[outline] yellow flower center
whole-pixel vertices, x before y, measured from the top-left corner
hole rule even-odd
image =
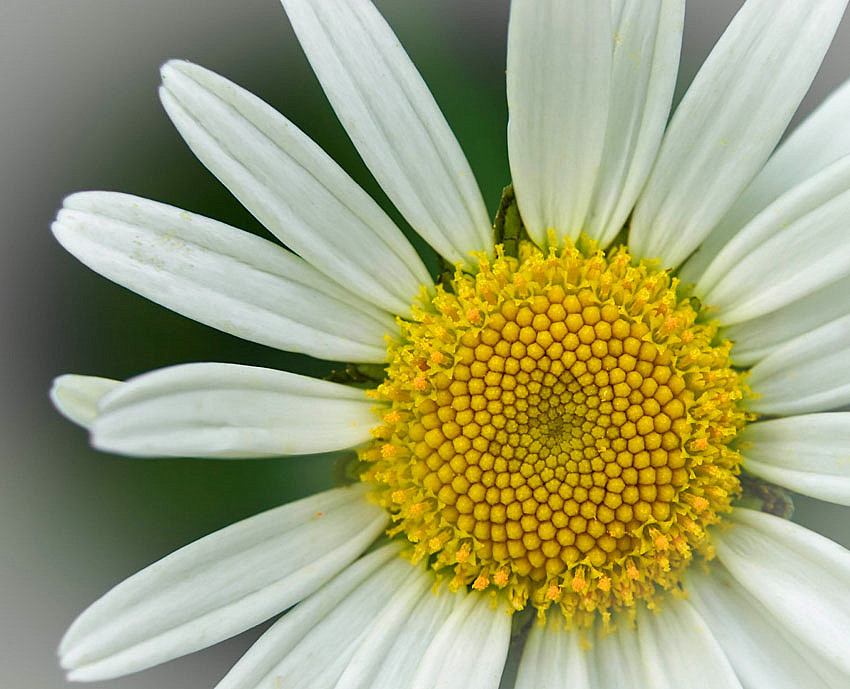
[[[440,288],[414,309],[414,320],[402,322],[402,339],[389,343],[387,380],[372,394],[384,403],[381,425],[374,429],[375,440],[359,455],[368,467],[362,478],[375,486],[375,497],[394,519],[391,535],[405,534],[413,560],[428,559],[436,571],[450,575],[450,586],[506,591],[517,610],[531,604],[543,611],[556,603],[571,624],[588,624],[598,612],[604,616],[675,586],[694,553],[712,556],[705,527],[717,521],[740,489],[736,476],[741,457],[727,446],[744,424],[741,376],[729,367],[729,342],[717,342],[715,325],[702,323],[690,301],[676,296],[677,281],[645,262],[635,264],[623,248],[606,255],[588,242],[544,254],[531,243],[521,242],[518,257],[481,258],[477,275],[457,271],[449,289]]]

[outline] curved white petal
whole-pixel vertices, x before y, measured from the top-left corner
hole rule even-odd
[[[69,629],[60,646],[61,661],[71,680],[102,680],[134,672],[213,644],[249,628],[300,601],[350,563],[380,534],[387,522],[386,513],[365,499],[366,486],[359,485],[325,492],[257,515],[214,533],[179,550],[124,581],[87,609]]]
[[[735,440],[744,457],[743,467],[750,472],[771,482],[813,497],[850,506],[850,413],[820,413],[759,422],[748,425]]]
[[[780,308],[850,275],[850,239],[847,232],[847,218],[850,211],[850,156],[847,156],[782,197],[760,214],[728,243],[707,269],[695,290],[710,309],[712,317],[727,325],[753,319]]]
[[[520,214],[531,238],[542,246],[548,243],[548,232],[554,230],[556,243],[566,236],[575,239],[584,228],[602,158],[610,99],[613,35],[609,3],[592,0],[514,0],[511,5],[507,58],[508,148],[512,178]]]
[[[454,610],[433,638],[415,672],[409,686],[413,689],[495,689],[499,686],[510,640],[511,617],[503,607],[494,608],[492,597],[471,591],[455,604]]]
[[[613,60],[608,118],[601,164],[584,231],[605,246],[610,243],[623,227],[654,163],[668,118],[677,76],[683,28],[685,0],[643,0],[623,4],[621,11],[615,18]]]
[[[408,241],[375,202],[315,143],[265,102],[219,75],[187,62],[171,61],[162,68],[161,98],[166,111],[195,154],[273,234],[317,269],[368,301],[394,313],[407,313],[421,286],[433,284],[426,268]]]
[[[629,245],[639,257],[660,258],[665,266],[678,266],[701,243],[763,166],[809,87],[843,13],[847,0],[814,0],[807,2],[764,0],[747,0],[713,49],[676,110],[664,138],[657,161],[633,214]]]
[[[802,122],[771,156],[763,168],[731,207],[699,248],[681,269],[680,276],[685,283],[697,282],[705,268],[732,237],[758,214],[786,192],[850,153],[850,81],[847,81],[821,103],[819,107]]]
[[[581,632],[575,629],[567,630],[563,629],[563,621],[558,613],[549,611],[545,625],[534,623],[522,652],[516,681],[514,689],[543,689],[565,687],[572,689],[592,689],[587,668],[588,654],[582,646]]]
[[[670,597],[661,604],[657,613],[648,610],[642,606],[638,608],[637,628],[647,689],[682,689],[741,689],[741,685],[727,657],[704,621],[688,601]]]
[[[69,374],[58,377],[54,380],[50,390],[50,399],[61,414],[74,423],[87,428],[96,417],[98,400],[121,383],[115,380],[98,377]]]
[[[850,674],[850,657],[847,653],[847,641],[850,630],[850,552],[834,542],[789,521],[763,513],[737,507],[730,516],[735,525],[727,530],[715,530],[713,538],[718,557],[740,586],[767,608],[778,619],[779,625],[806,647],[844,672]]]
[[[850,300],[846,299],[850,291],[850,274],[804,297],[759,317],[727,327],[722,330],[722,335],[735,343],[731,355],[734,362],[741,366],[751,366],[791,340],[850,313]]]
[[[69,195],[51,228],[63,247],[92,269],[151,300],[195,320],[237,336],[274,347],[333,360],[375,362],[386,359],[385,334],[398,332],[392,316],[342,288],[299,258],[272,243],[219,222],[163,204],[124,194],[108,192],[88,192]]]
[[[102,450],[134,456],[256,457],[318,453],[349,448],[367,441],[377,418],[373,412],[374,405],[360,389],[276,370],[231,364],[197,363],[159,369],[128,380],[98,400],[98,417],[90,425],[92,444]]]
[[[589,685],[591,689],[616,689],[638,687],[643,688],[643,662],[641,656],[637,633],[630,621],[623,614],[616,622],[616,629],[610,633],[601,632],[588,650],[586,659],[590,681]]]
[[[793,339],[777,349],[753,367],[747,383],[759,397],[746,402],[747,407],[759,413],[783,416],[834,409],[850,402],[850,316],[845,316],[826,325]]]
[[[840,689],[846,686],[850,677],[841,678],[840,673],[818,661],[810,662],[809,654],[799,648],[799,644],[787,637],[782,625],[756,600],[734,581],[722,566],[715,565],[707,575],[696,566],[689,571],[685,583],[689,599],[718,641],[744,687],[769,687],[773,689]]]
[[[365,556],[275,623],[249,650],[222,680],[215,689],[332,689],[354,658],[356,652],[378,627],[378,621],[391,622],[394,616],[396,623],[422,596],[427,595],[433,576],[398,556],[398,545],[392,544]],[[391,627],[378,630],[383,633],[393,633]]]
[[[306,55],[340,121],[366,164],[390,199],[416,231],[437,251],[451,261],[478,265],[468,254],[472,251],[486,251],[492,254],[492,234],[490,221],[474,176],[461,149],[426,85],[388,25],[369,0],[281,0]]]

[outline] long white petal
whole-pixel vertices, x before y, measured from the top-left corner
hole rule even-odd
[[[372,411],[374,405],[360,389],[276,370],[231,364],[199,363],[163,368],[128,380],[99,400],[97,417],[90,426],[93,445],[102,450],[134,456],[254,457],[318,453],[349,448],[367,441],[377,418]]]
[[[582,648],[581,632],[577,630],[564,630],[562,621],[558,612],[549,612],[545,626],[535,623],[529,634],[520,660],[515,689],[543,689],[565,687],[572,689],[593,689],[589,678],[587,665],[588,653]]]
[[[850,413],[820,413],[766,421],[748,425],[738,437],[736,441],[744,457],[743,467],[750,472],[771,482],[813,497],[850,506]]]
[[[426,594],[433,577],[397,555],[399,548],[393,543],[361,559],[274,624],[254,645],[220,682],[215,689],[329,689],[334,686],[380,617],[410,610],[417,600]]]
[[[431,641],[410,683],[411,689],[495,689],[499,686],[510,640],[511,618],[504,608],[493,608],[491,598],[472,591],[456,604],[455,609]]]
[[[850,274],[850,240],[847,236],[847,218],[850,211],[850,156],[847,156],[782,197],[760,214],[728,243],[707,269],[694,290],[710,309],[712,317],[727,325],[756,318],[809,295]]]
[[[706,624],[690,603],[682,599],[667,598],[655,613],[642,606],[638,608],[637,627],[647,689],[734,689],[741,689],[741,685],[728,659]]]
[[[759,397],[747,401],[747,407],[759,413],[785,416],[834,409],[850,402],[850,359],[848,347],[850,340],[850,316],[845,316],[811,332],[799,336],[780,347],[753,367],[747,383]]]
[[[102,680],[134,672],[208,646],[243,631],[305,598],[355,559],[380,533],[388,521],[385,512],[365,500],[365,485],[328,491],[269,511],[227,527],[181,549],[125,580],[85,611],[69,629],[60,647],[61,662],[71,680]]]
[[[685,7],[685,0],[644,0],[625,3],[614,27],[614,44],[611,95],[603,154],[593,198],[584,231],[604,246],[610,243],[622,228],[650,172],[659,148],[669,113],[678,71]]]
[[[734,581],[722,566],[714,565],[708,575],[695,566],[688,573],[685,584],[691,602],[707,625],[727,656],[742,684],[746,687],[769,687],[773,689],[842,689],[850,679],[845,675],[843,683],[836,669],[825,668],[822,662],[810,662],[809,655],[783,633],[783,625],[777,620],[756,600]]]
[[[751,366],[791,340],[850,313],[850,300],[846,299],[850,291],[850,274],[804,297],[759,317],[730,326],[722,330],[723,336],[733,341],[732,359],[738,366]]]
[[[847,0],[814,0],[804,3],[793,0],[747,0],[713,49],[674,114],[663,141],[657,161],[633,215],[629,244],[639,257],[660,258],[665,266],[677,266],[701,243],[765,163],[809,87],[834,34]]]
[[[172,61],[163,66],[160,96],[167,113],[196,155],[271,232],[309,263],[363,298],[394,313],[407,313],[421,285],[433,284],[426,268],[408,241],[376,203],[314,142],[265,102],[219,75],[187,62]]]
[[[559,243],[565,235],[575,239],[584,228],[602,158],[610,99],[613,35],[609,3],[592,0],[514,0],[511,5],[507,56],[508,147],[512,179],[521,216],[530,236],[540,245],[546,245],[550,229]]]
[[[763,168],[724,216],[699,248],[681,269],[680,276],[685,283],[698,281],[703,271],[728,241],[757,215],[788,191],[850,153],[850,81],[847,81],[821,103],[819,107],[802,122],[771,156]]]
[[[467,255],[472,251],[492,251],[492,234],[490,221],[474,176],[461,149],[426,85],[388,25],[369,0],[281,0],[299,40],[332,106],[362,158],[387,195],[416,231],[437,251],[451,261],[478,264]]]
[[[630,621],[623,615],[616,621],[616,629],[611,633],[603,633],[601,637],[596,639],[587,653],[587,664],[591,689],[616,689],[636,687],[642,687],[643,673],[643,666],[637,634]]]
[[[50,399],[58,410],[71,421],[79,425],[87,428],[96,417],[98,400],[111,390],[120,385],[120,381],[98,377],[68,374],[57,377],[53,382],[50,392]]]
[[[301,259],[270,242],[211,219],[138,197],[110,192],[86,192],[68,196],[51,229],[63,246],[90,268],[157,303],[212,327],[262,344],[333,360],[365,362],[383,361],[387,355],[383,335],[397,332],[397,326],[390,315],[342,288]]]
[[[735,525],[727,530],[716,530],[713,538],[718,557],[739,584],[766,607],[786,630],[811,650],[844,672],[850,674],[850,657],[847,653],[847,640],[850,627],[850,552],[834,542],[791,522],[768,514],[738,507],[731,515]]]

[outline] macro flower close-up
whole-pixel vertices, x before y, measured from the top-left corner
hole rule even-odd
[[[506,42],[507,149],[510,173],[500,198],[486,200],[449,123],[392,29],[370,0],[282,0],[283,9],[334,113],[397,215],[391,215],[309,136],[260,98],[204,67],[178,59],[163,64],[158,97],[191,151],[276,241],[165,203],[108,190],[68,195],[51,228],[59,244],[90,269],[158,304],[212,328],[269,347],[335,363],[327,376],[232,363],[178,363],[122,380],[71,373],[57,377],[49,394],[59,412],[86,430],[94,448],[127,457],[238,459],[333,453],[336,487],[247,518],[181,548],[118,584],[78,616],[61,641],[58,658],[70,681],[109,681],[211,646],[273,618],[278,618],[221,680],[216,689],[521,689],[840,688],[850,686],[850,550],[791,520],[794,493],[850,507],[850,329],[850,82],[785,134],[843,19],[847,0],[745,0],[675,106],[686,7],[684,0],[512,0]]]

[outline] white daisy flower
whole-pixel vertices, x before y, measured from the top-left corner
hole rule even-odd
[[[247,519],[179,550],[115,587],[80,616],[61,643],[61,662],[72,680],[102,680],[134,672],[208,646],[288,610],[218,684],[219,689],[498,687],[510,646],[520,655],[516,687],[846,688],[850,682],[850,552],[788,520],[783,488],[850,506],[850,414],[834,410],[850,403],[850,234],[850,86],[843,86],[773,151],[819,67],[847,0],[747,0],[706,61],[668,123],[682,36],[684,0],[513,0],[508,39],[508,144],[512,179],[493,227],[467,161],[426,86],[390,29],[368,0],[282,0],[285,10],[330,102],[369,169],[409,224],[451,267],[434,280],[393,222],[317,145],[260,99],[201,67],[177,61],[164,65],[160,95],[167,112],[198,158],[290,250],[210,219],[154,202],[105,191],[69,196],[52,229],[62,245],[92,269],[164,306],[228,333],[278,348],[351,364],[347,384],[255,367],[210,363],[175,366],[123,381],[72,375],[58,378],[51,394],[60,411],[89,430],[94,447],[133,456],[255,457],[358,450],[355,482]]]

